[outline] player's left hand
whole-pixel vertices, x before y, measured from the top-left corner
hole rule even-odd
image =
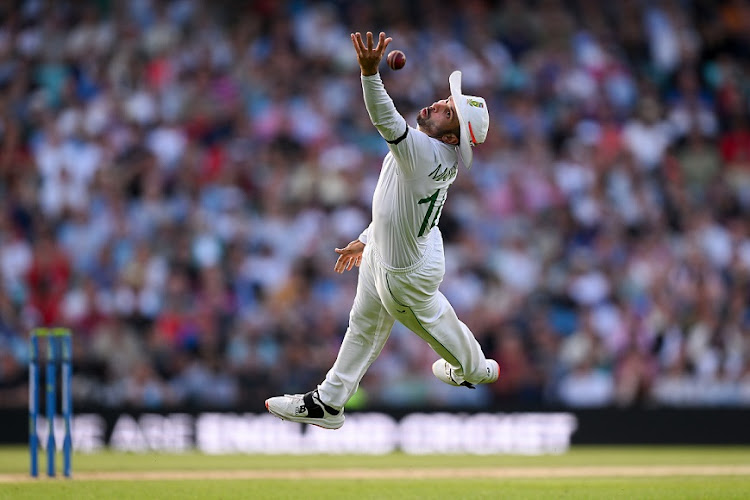
[[[334,270],[339,273],[353,269],[354,266],[359,267],[361,263],[362,255],[366,244],[358,240],[351,241],[344,249],[336,248],[335,251],[339,256],[334,266]]]

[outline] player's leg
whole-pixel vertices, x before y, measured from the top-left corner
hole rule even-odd
[[[266,399],[266,408],[273,414],[285,420],[307,423],[330,429],[340,428],[344,422],[343,408],[345,404],[357,390],[359,383],[369,367],[381,352],[390,333],[394,320],[383,307],[377,294],[372,271],[366,249],[359,271],[357,290],[350,314],[349,325],[336,360],[323,381],[317,388],[305,394],[285,395]]]
[[[398,311],[403,311],[396,318],[427,342],[441,357],[433,366],[433,373],[442,381],[451,385],[470,385],[497,381],[499,373],[498,364],[494,360],[486,359],[483,350],[471,331],[457,316],[452,306],[442,293],[438,291],[423,302],[413,302],[408,306],[406,301]],[[408,282],[404,285],[409,286]]]
[[[420,312],[419,307],[415,313],[416,317],[427,318],[421,321],[421,327],[435,339],[443,349],[435,349],[442,359],[437,360],[433,365],[433,373],[440,380],[451,385],[465,385],[469,387],[475,384],[496,382],[499,375],[499,365],[494,359],[486,359],[481,347],[471,331],[463,322],[459,320],[452,306],[442,293],[438,292],[431,303],[425,305],[424,310]],[[433,311],[439,311],[437,315],[433,316]],[[442,350],[448,350],[447,356]],[[432,322],[429,318],[436,318]]]
[[[441,380],[452,385],[468,385],[493,382],[498,379],[499,367],[495,361],[486,359],[481,347],[471,331],[458,317],[452,306],[444,295],[438,289],[444,273],[442,241],[437,234],[431,244],[433,245],[423,267],[407,274],[386,273],[385,279],[378,282],[385,306],[399,321],[426,341],[441,357],[433,367],[433,373]]]
[[[366,248],[359,272],[357,291],[350,314],[348,327],[336,360],[318,389],[321,399],[334,408],[342,408],[357,390],[360,381],[370,366],[381,352],[390,334],[395,320],[387,311],[383,305],[376,289],[374,271],[370,264],[372,257]]]

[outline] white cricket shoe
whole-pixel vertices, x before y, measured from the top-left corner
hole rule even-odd
[[[317,389],[304,394],[287,395],[269,398],[265,402],[265,406],[270,413],[284,420],[315,425],[327,429],[339,429],[344,423],[345,417],[342,410],[336,410],[320,401]]]
[[[462,378],[454,376],[453,368],[447,361],[441,358],[432,365],[433,374],[440,380],[445,383],[454,386],[464,386],[473,389],[475,388],[473,384],[465,381],[457,382]],[[487,376],[480,382],[482,384],[495,382],[499,376],[499,365],[494,359],[486,359],[486,364]]]

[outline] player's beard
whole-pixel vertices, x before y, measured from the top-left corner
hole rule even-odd
[[[429,136],[435,138],[439,137],[443,132],[431,121],[429,117],[423,117],[420,111],[417,116],[416,120],[418,125],[419,130],[420,130]]]

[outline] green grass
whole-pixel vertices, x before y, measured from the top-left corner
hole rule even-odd
[[[37,481],[28,481],[28,451],[25,447],[0,448],[0,499],[186,499],[281,498],[330,499],[354,498],[371,499],[395,498],[508,499],[522,498],[589,499],[713,499],[750,498],[750,475],[643,477],[616,477],[468,478],[451,477],[450,472],[438,479],[209,479],[200,479],[201,471],[303,471],[349,469],[404,471],[418,469],[474,470],[494,468],[504,470],[543,467],[643,466],[732,466],[750,466],[750,447],[576,447],[562,456],[453,456],[439,455],[419,456],[400,454],[381,456],[346,456],[324,455],[282,456],[236,455],[209,456],[193,453],[179,455],[163,454],[128,454],[107,452],[91,455],[74,455],[74,480],[43,478]],[[137,478],[138,472],[193,471],[196,479],[165,480]],[[138,480],[89,479],[87,473],[131,472]],[[46,461],[40,452],[40,471],[45,471]]]
[[[236,498],[259,499],[305,498],[314,499],[385,499],[394,498],[417,499],[521,499],[544,498],[567,499],[736,499],[747,498],[750,491],[750,478],[729,477],[718,480],[691,478],[560,480],[471,480],[392,480],[337,481],[333,484],[325,481],[290,481],[268,480],[242,481],[237,480],[177,482],[173,481],[151,481],[147,482],[127,481],[77,481],[59,484],[13,484],[0,486],[0,497],[16,499],[142,499],[219,499]]]
[[[514,455],[462,456],[440,455],[409,455],[398,453],[382,456],[340,455],[218,455],[214,456],[197,453],[173,454],[152,453],[146,454],[107,452],[73,455],[74,472],[89,471],[194,470],[241,470],[254,469],[273,470],[281,468],[308,469],[364,468],[374,469],[389,468],[441,468],[446,467],[465,468],[488,467],[542,467],[608,465],[750,465],[750,447],[702,447],[698,446],[666,447],[623,446],[617,447],[579,446],[562,455],[528,456]],[[0,473],[28,473],[28,448],[22,447],[0,447]],[[40,470],[46,462],[44,453],[39,453]],[[58,453],[58,462],[62,459]]]
[[[248,481],[232,480],[210,481],[76,481],[53,484],[49,483],[0,485],[0,498],[19,499],[153,499],[219,499],[238,498],[261,499],[301,498],[318,499],[382,499],[386,498],[427,499],[449,498],[454,499],[520,499],[543,498],[568,499],[746,499],[750,490],[750,479],[746,477],[728,477],[719,479],[685,478],[554,480],[421,480],[342,480],[334,482],[313,480],[299,481],[259,480]]]

